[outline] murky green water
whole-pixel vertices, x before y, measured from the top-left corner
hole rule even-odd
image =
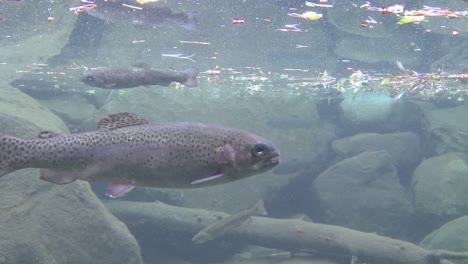
[[[230,183],[193,189],[166,189],[137,187],[123,198],[112,200],[105,196],[107,182],[83,181],[58,186],[41,180],[39,169],[25,169],[9,173],[0,179],[0,263],[238,263],[283,262],[348,263],[353,259],[360,263],[438,263],[443,259],[455,259],[454,254],[436,255],[433,250],[467,251],[468,168],[467,75],[468,2],[462,0],[366,1],[298,1],[292,0],[244,1],[162,1],[140,3],[134,0],[61,1],[0,1],[0,84],[0,169],[20,169],[12,165],[13,158],[7,135],[33,139],[43,130],[63,134],[95,131],[99,120],[112,113],[129,112],[137,114],[152,122],[197,122],[241,129],[263,136],[273,142],[281,152],[280,164],[267,172]],[[250,208],[260,199],[264,200],[268,218],[253,217],[232,230],[201,245],[194,245],[190,240],[200,230],[222,218]],[[106,84],[99,87],[88,86],[79,79],[101,68],[111,68]],[[187,69],[198,69],[197,87],[185,87],[185,76],[168,77],[168,71],[179,73]],[[118,78],[143,84],[129,89],[114,89]],[[217,155],[223,163],[232,154],[228,151]],[[175,82],[166,87],[150,84],[165,84],[165,77]],[[115,179],[124,177],[115,169]],[[68,166],[61,166],[61,172],[66,174]],[[120,67],[126,74],[111,70]]]

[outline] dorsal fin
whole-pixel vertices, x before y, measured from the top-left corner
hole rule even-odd
[[[99,129],[111,129],[111,130],[124,127],[140,125],[149,123],[146,119],[136,114],[127,112],[122,112],[120,113],[110,114],[107,116],[103,118],[98,122],[97,127]]]
[[[43,139],[44,139],[55,137],[60,135],[59,134],[54,132],[48,131],[41,131],[40,133],[39,131],[38,138]]]

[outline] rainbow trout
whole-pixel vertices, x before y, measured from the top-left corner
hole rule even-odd
[[[141,86],[159,85],[160,86],[168,86],[173,82],[177,82],[185,85],[189,87],[197,87],[197,82],[196,77],[199,71],[193,68],[182,71],[167,71],[151,69],[147,64],[138,64],[132,67],[105,67],[86,71],[80,79],[82,82],[90,86],[98,87],[108,89],[116,89],[129,88]]]
[[[171,188],[193,188],[227,183],[270,170],[279,163],[279,150],[267,139],[248,132],[236,129],[197,123],[180,122],[176,123],[151,123],[136,114],[128,113],[116,113],[99,120],[97,131],[65,135],[59,135],[49,132],[41,132],[38,139],[22,139],[6,135],[0,133],[0,176],[24,168],[41,168],[41,180],[57,184],[68,184],[78,179],[90,181],[102,180],[110,182],[106,194],[113,198],[123,197],[136,186]]]
[[[191,239],[194,244],[201,244],[214,239],[220,237],[229,232],[235,229],[240,226],[252,216],[259,215],[266,216],[267,214],[266,209],[265,211],[263,200],[259,200],[252,208],[245,210],[229,216],[218,221],[210,225],[203,229],[199,232]]]

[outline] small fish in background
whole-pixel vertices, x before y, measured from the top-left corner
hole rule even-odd
[[[136,87],[141,86],[149,86],[153,85],[168,86],[173,82],[183,84],[189,87],[196,87],[198,84],[196,78],[198,70],[194,68],[191,68],[184,71],[167,71],[151,69],[148,65],[142,64],[131,67],[104,67],[86,71],[80,79],[82,82],[90,86],[108,89],[119,89]]]
[[[239,227],[252,216],[258,215],[262,216],[266,216],[267,212],[264,207],[264,203],[263,200],[259,200],[252,208],[245,210],[229,216],[218,221],[210,225],[203,229],[195,235],[192,239],[192,243],[197,244],[202,244],[222,236],[231,231]]]
[[[68,184],[78,179],[90,181],[103,181],[110,182],[106,194],[112,198],[123,197],[136,186],[167,188],[194,188],[227,183],[267,171],[279,164],[279,150],[268,140],[247,131],[198,123],[179,122],[167,123],[150,123],[144,118],[135,114],[125,112],[110,115],[100,120],[96,131],[66,135],[60,135],[47,131],[39,133],[39,139],[26,139],[0,134],[0,176],[25,168],[41,168],[41,180],[57,184]]]
[[[86,13],[90,15],[103,20],[109,23],[135,26],[143,29],[156,28],[162,26],[176,26],[181,27],[187,30],[193,30],[197,28],[198,24],[197,18],[193,14],[181,12],[182,13],[174,13],[169,7],[159,7],[151,5],[145,5],[145,7],[128,5],[124,1],[116,0],[95,0],[94,2],[95,8],[85,10]]]

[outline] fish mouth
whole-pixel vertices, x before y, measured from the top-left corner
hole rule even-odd
[[[271,164],[274,164],[275,166],[279,164],[280,162],[279,156],[277,156],[272,158],[269,160],[270,165]]]
[[[267,160],[263,162],[263,167],[270,169],[276,166],[280,163],[279,155],[275,155],[277,156],[274,156]]]

